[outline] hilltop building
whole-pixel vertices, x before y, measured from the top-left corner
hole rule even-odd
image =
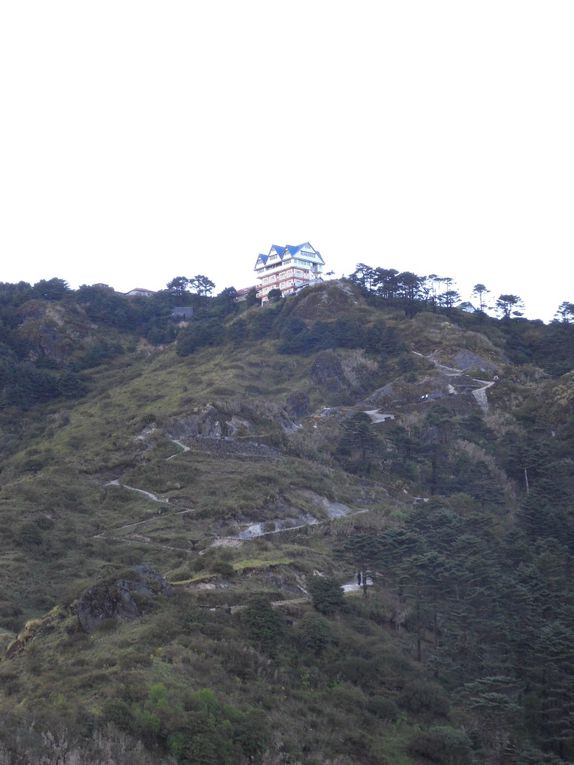
[[[313,248],[309,242],[295,246],[289,245],[283,246],[273,245],[267,255],[259,254],[255,266],[255,270],[259,283],[257,287],[257,296],[265,303],[268,299],[268,295],[271,290],[279,289],[283,296],[293,294],[305,286],[321,281],[321,274],[324,263],[320,253]]]

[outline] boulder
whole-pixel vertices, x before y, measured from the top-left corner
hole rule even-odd
[[[104,622],[111,621],[127,621],[141,617],[158,597],[171,595],[172,589],[166,579],[155,569],[147,565],[138,565],[123,574],[121,578],[104,581],[83,592],[77,602],[75,609],[80,625],[85,632],[92,632]]]

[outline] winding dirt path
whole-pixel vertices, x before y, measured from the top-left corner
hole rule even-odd
[[[161,549],[201,555],[211,547],[236,547],[260,537],[292,532],[305,528],[323,525],[337,518],[348,518],[368,512],[368,508],[352,512],[346,512],[346,506],[336,503],[331,503],[332,507],[327,510],[329,517],[323,520],[319,520],[313,516],[307,514],[303,523],[292,525],[282,525],[278,528],[265,530],[266,523],[285,524],[283,518],[265,522],[256,522],[249,525],[236,536],[221,537],[217,538],[203,550],[199,551],[162,544],[143,536],[136,539],[117,535],[119,531],[134,530],[159,519],[166,519],[173,516],[194,513],[195,509],[185,509],[151,517],[106,529],[92,536],[93,539],[99,539],[119,541],[129,544],[144,544]],[[122,488],[140,494],[150,501],[165,506],[170,506],[169,499],[160,497],[152,492],[121,483],[119,479],[106,482],[105,486]]]
[[[116,541],[126,544],[146,545],[160,549],[189,554],[202,555],[211,547],[236,547],[260,537],[286,533],[325,524],[336,518],[349,517],[368,512],[368,508],[353,512],[348,506],[335,502],[330,502],[324,497],[326,505],[325,509],[328,517],[324,520],[320,520],[308,513],[303,513],[299,519],[290,519],[294,521],[300,520],[303,522],[288,526],[289,519],[275,519],[265,522],[255,522],[248,525],[236,536],[218,537],[204,549],[200,551],[159,543],[141,534],[134,534],[130,537],[118,536],[119,532],[127,531],[131,532],[161,518],[165,519],[175,515],[182,515],[195,512],[195,509],[185,509],[162,514],[105,529],[92,536],[93,539]],[[138,494],[150,501],[165,507],[173,507],[169,498],[164,498],[152,492],[123,483],[119,478],[106,482],[104,487],[118,487]],[[189,446],[174,438],[169,438],[170,442],[179,447],[181,451],[167,457],[164,461],[169,461],[191,450]],[[383,422],[387,419],[394,419],[394,415],[380,413],[377,409],[367,412],[373,422]],[[276,528],[265,530],[267,523],[276,524]]]
[[[485,416],[489,411],[489,404],[486,391],[495,384],[496,380],[488,381],[468,377],[469,379],[481,386],[471,391],[472,395]],[[452,378],[467,375],[465,370],[452,367],[442,364],[435,359],[432,353],[426,356],[419,352],[413,350],[412,353],[431,362],[435,367],[438,370],[447,377]],[[448,387],[449,394],[457,395],[458,393],[454,385],[449,382]]]
[[[334,514],[323,520],[319,520],[311,516],[307,522],[291,526],[284,526],[280,528],[267,531],[262,530],[266,522],[260,522],[252,524],[245,529],[236,536],[220,537],[210,544],[209,547],[239,546],[245,542],[251,541],[260,537],[273,535],[295,531],[309,527],[317,527],[328,523],[337,518],[350,518],[370,511],[367,509],[362,509],[354,512]],[[281,521],[270,521],[276,523]]]
[[[140,520],[117,526],[110,527],[92,536],[93,539],[99,539],[116,541],[120,541],[127,544],[145,544],[156,548],[188,553],[195,553],[196,551],[155,542],[146,537],[140,536],[136,539],[122,536],[117,536],[117,533],[128,530],[133,530],[150,523],[161,519],[193,513],[196,510],[188,508],[167,513],[164,513]],[[142,495],[151,502],[165,506],[171,506],[168,498],[163,499],[154,493],[125,484],[121,483],[118,478],[103,485],[107,487],[119,487]]]
[[[197,551],[191,549],[166,545],[149,540],[145,538],[141,538],[135,539],[127,537],[109,536],[106,531],[105,531],[91,537],[94,539],[101,539],[105,541],[116,541],[124,544],[141,545],[146,545],[152,547],[191,555],[192,554],[196,555]]]
[[[176,439],[170,438],[169,441],[174,444],[178,446],[182,451],[176,453],[166,458],[166,461],[169,461],[191,450],[189,446],[187,446],[180,441]]]
[[[118,532],[136,528],[143,525],[161,519],[181,515],[189,514],[195,512],[192,508],[179,511],[175,511],[171,513],[163,515],[156,515],[152,517],[119,526],[110,527],[108,530]],[[94,538],[100,537],[107,532],[103,531],[93,537]]]
[[[395,414],[385,413],[381,413],[379,409],[364,411],[365,414],[368,415],[374,425],[375,424],[386,422],[388,420],[395,420]]]
[[[155,494],[151,492],[121,483],[119,479],[115,479],[106,483],[105,486],[115,486],[120,487],[126,489],[130,491],[136,492],[141,494],[148,498],[149,500],[160,504],[169,505],[169,499],[162,499]]]
[[[284,600],[272,601],[270,604],[272,608],[282,608],[294,605],[300,605],[308,603],[311,601],[311,597],[307,593],[303,596]],[[363,587],[358,585],[354,581],[340,586],[345,596],[354,595],[358,593],[363,593]],[[232,614],[238,613],[246,608],[248,604],[238,604],[233,606],[220,606],[215,608],[221,608],[226,610]],[[374,585],[371,580],[366,586],[371,587]]]

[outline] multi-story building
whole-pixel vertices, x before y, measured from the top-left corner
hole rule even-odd
[[[257,287],[257,296],[265,303],[268,299],[268,295],[271,290],[279,289],[283,296],[293,294],[305,286],[321,281],[321,274],[324,263],[320,253],[313,248],[309,242],[294,246],[290,245],[282,246],[273,245],[267,255],[260,254],[255,265],[255,270],[259,283]]]

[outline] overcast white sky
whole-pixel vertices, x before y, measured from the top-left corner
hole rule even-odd
[[[574,3],[570,0],[346,0],[184,0],[4,0],[0,5],[0,281],[33,281],[58,275],[72,284],[104,282],[124,291],[136,286],[159,289],[175,276],[205,273],[221,287],[252,285],[255,257],[274,244],[311,242],[337,274],[353,272],[356,262],[454,277],[465,298],[475,282],[483,282],[496,294],[510,291],[523,297],[529,317],[549,319],[562,300],[574,301]]]

